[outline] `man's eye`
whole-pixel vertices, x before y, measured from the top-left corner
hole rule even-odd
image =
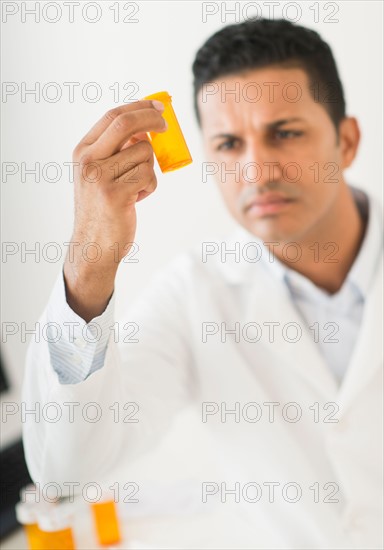
[[[238,141],[240,140],[234,139],[230,139],[232,140],[228,140],[222,143],[217,147],[217,151],[233,150],[237,145],[238,147]]]
[[[279,139],[290,139],[301,136],[303,132],[299,131],[287,130],[279,130],[278,132],[277,130],[275,136]]]

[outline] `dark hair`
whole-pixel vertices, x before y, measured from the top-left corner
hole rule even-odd
[[[211,82],[223,76],[241,73],[251,69],[263,68],[273,65],[289,68],[298,67],[303,69],[308,75],[310,89],[314,100],[323,104],[338,132],[340,122],[345,116],[346,108],[343,89],[332,52],[328,44],[314,31],[282,19],[276,20],[252,18],[240,23],[227,26],[212,35],[197,52],[193,65],[194,85],[194,106],[197,119],[200,125],[197,97],[200,90],[205,83]]]

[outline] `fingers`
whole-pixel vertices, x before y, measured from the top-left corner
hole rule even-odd
[[[131,203],[133,197],[136,197],[135,202],[144,198],[153,192],[157,186],[157,179],[151,162],[142,162],[134,165],[130,162],[126,163],[118,163],[121,170],[118,176],[113,181],[113,185],[109,186],[109,191],[114,190],[114,192],[123,193],[119,196],[123,197]]]
[[[150,141],[147,134],[145,132],[141,132],[139,133],[134,135],[121,147],[121,151],[140,141],[142,141],[144,140],[149,142]]]
[[[141,132],[150,132],[148,131],[162,132],[166,130],[166,124],[160,113],[152,107],[128,112],[118,115],[93,144],[87,148],[87,153],[91,155],[94,159],[105,159],[120,151],[121,147],[134,135]]]
[[[136,203],[139,202],[147,197],[155,191],[157,187],[157,183],[156,178],[153,183],[145,190],[140,191],[136,200]]]
[[[134,171],[138,172],[138,166],[145,163],[152,169],[154,164],[153,150],[151,144],[144,139],[129,147],[129,152],[125,149],[112,156],[108,161],[110,173],[112,177],[111,179],[117,180],[126,174]]]
[[[122,114],[137,110],[146,109],[150,108],[154,109],[153,101],[149,100],[141,100],[128,104],[117,107],[107,112],[90,130],[82,139],[79,143],[79,146],[85,145],[89,145],[93,144],[118,116]]]

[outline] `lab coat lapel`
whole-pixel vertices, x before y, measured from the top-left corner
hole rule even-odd
[[[314,336],[293,303],[288,289],[283,282],[265,272],[263,277],[257,276],[253,285],[248,305],[247,318],[254,318],[262,327],[264,323],[275,321],[280,323],[277,332],[280,337],[270,344],[271,354],[275,356],[274,360],[280,360],[287,364],[287,368],[291,368],[296,373],[305,378],[310,385],[314,387],[319,394],[328,400],[336,396],[338,389],[337,382],[330,370],[317,345],[314,340]],[[282,337],[282,328],[289,323],[297,323],[302,329],[301,337],[296,343]],[[248,270],[248,277],[252,277],[252,270]]]
[[[340,390],[339,399],[342,415],[354,401],[359,392],[363,391],[378,369],[383,368],[382,350],[383,324],[382,306],[383,302],[383,269],[381,260],[375,280],[366,302],[360,333],[346,374]]]

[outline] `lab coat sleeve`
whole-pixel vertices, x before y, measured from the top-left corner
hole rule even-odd
[[[32,341],[28,348],[22,394],[23,407],[35,414],[26,414],[23,426],[23,437],[27,464],[33,481],[40,484],[60,483],[62,496],[78,490],[87,483],[119,480],[124,473],[130,461],[155,444],[168,429],[177,412],[189,403],[194,393],[194,372],[192,354],[188,341],[189,323],[182,306],[185,290],[183,281],[172,265],[157,273],[119,322],[115,322],[109,333],[103,366],[78,383],[60,383],[60,376],[53,367],[49,346],[46,340]],[[42,325],[48,322],[49,303],[39,320]],[[72,363],[73,358],[69,349],[67,362]]]

